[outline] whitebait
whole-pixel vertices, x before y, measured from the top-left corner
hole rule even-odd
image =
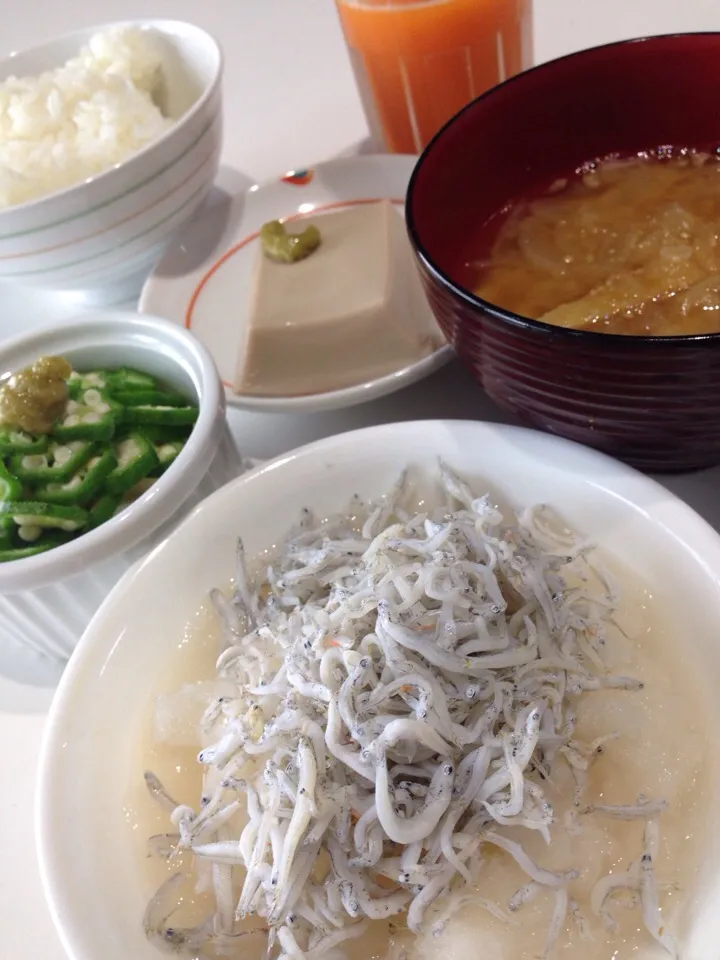
[[[547,942],[543,953],[541,954],[542,960],[546,960],[551,954],[553,950],[561,932],[565,925],[568,911],[569,899],[567,889],[563,887],[557,890],[555,894],[555,905],[550,925]]]
[[[520,910],[524,906],[535,898],[542,888],[536,880],[532,880],[517,890],[510,899],[508,905],[508,909],[513,912]]]
[[[610,898],[621,892],[639,893],[640,882],[639,877],[638,864],[634,863],[625,871],[606,875],[595,884],[591,893],[590,906],[593,913],[600,918],[608,931],[614,934],[618,929],[618,923],[609,912],[607,904]]]
[[[592,911],[600,918],[611,933],[617,932],[618,923],[609,912],[607,905],[610,899],[621,894],[627,898],[623,905],[632,908],[640,904],[645,927],[652,936],[674,960],[679,956],[675,940],[663,924],[660,911],[655,866],[659,849],[659,828],[656,819],[648,819],[644,829],[642,854],[624,872],[609,874],[598,881],[592,890],[590,903]],[[646,800],[644,805],[652,808],[653,804]],[[650,818],[654,814],[650,809]]]
[[[150,771],[146,771],[144,775],[145,784],[151,796],[167,811],[172,814],[178,806],[177,802],[169,795],[157,777]]]
[[[532,880],[541,885],[555,888],[564,886],[579,875],[579,871],[571,870],[559,873],[548,870],[537,865],[518,842],[499,835],[494,831],[489,831],[485,836],[486,840],[509,853],[521,868]]]
[[[571,897],[568,902],[568,911],[578,930],[581,939],[590,941],[593,937],[588,928],[587,921],[580,908],[578,903]]]
[[[592,911],[612,926],[606,904],[617,890],[636,896],[648,930],[673,957],[674,942],[660,922],[651,848],[665,801],[642,798],[629,805],[592,804],[585,799],[588,770],[614,733],[585,744],[574,735],[577,701],[597,689],[639,690],[634,678],[609,675],[603,665],[604,634],[615,610],[614,586],[592,558],[591,546],[568,532],[542,507],[506,519],[486,497],[479,498],[443,463],[437,507],[411,509],[405,473],[383,501],[364,507],[355,499],[348,517],[319,521],[307,510],[282,549],[256,578],[249,574],[242,544],[238,545],[235,585],[230,597],[216,589],[210,596],[223,633],[216,684],[201,723],[198,761],[206,767],[199,811],[177,805],[151,773],[145,775],[149,791],[169,814],[176,831],[150,838],[149,853],[168,859],[188,848],[207,872],[205,886],[215,900],[215,911],[195,929],[176,930],[167,921],[178,905],[178,879],[166,882],[148,907],[144,928],[153,941],[173,950],[233,949],[243,916],[256,916],[267,931],[267,958],[340,958],[344,941],[362,935],[368,921],[402,915],[409,930],[441,932],[451,915],[470,898],[506,922],[539,892],[556,900],[544,956],[549,956],[569,916],[584,929],[584,921],[569,890],[578,870],[551,871],[536,863],[524,849],[519,829],[536,830],[551,843],[554,815],[543,789],[554,764],[566,763],[576,781],[574,824],[581,814],[649,822],[643,859],[626,875],[604,879],[593,889]],[[510,914],[475,890],[484,845],[497,846],[526,872],[528,881],[509,901]]]
[[[657,823],[650,821],[645,825],[643,853],[640,860],[640,892],[643,920],[646,927],[653,937],[674,960],[678,959],[678,950],[675,940],[665,928],[662,921],[658,899],[658,892],[654,869],[654,862],[659,844],[659,836]]]
[[[653,801],[646,799],[639,799],[636,804],[626,805],[614,805],[592,804],[585,808],[584,813],[589,814],[595,814],[609,819],[626,820],[648,820],[657,818],[668,809],[668,802],[663,800]]]

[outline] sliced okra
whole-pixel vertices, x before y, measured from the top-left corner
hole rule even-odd
[[[66,442],[51,441],[45,453],[17,455],[11,458],[10,465],[12,472],[23,481],[32,484],[63,481],[72,477],[88,460],[92,451],[92,445],[89,441],[75,440]]]
[[[138,390],[134,391],[117,391],[112,394],[113,399],[124,406],[159,406],[182,407],[188,406],[188,398],[179,392],[166,392],[155,390]]]
[[[43,528],[36,525],[23,525],[17,528],[17,537],[25,544],[35,543],[43,534]]]
[[[23,495],[23,485],[20,479],[7,469],[7,468],[0,459],[0,501],[17,500]]]
[[[85,504],[93,498],[104,485],[107,478],[117,466],[117,461],[112,450],[106,450],[93,457],[73,476],[64,483],[52,482],[39,487],[34,493],[38,500],[49,503],[73,506],[80,506]]]
[[[13,544],[11,536],[11,532],[14,525],[11,519],[4,517],[4,521],[0,522],[0,550],[10,549]]]
[[[122,413],[122,406],[95,388],[84,391],[79,400],[69,400],[64,417],[54,428],[53,433],[58,440],[71,440],[75,439],[91,441],[108,440],[113,437],[117,423]]]
[[[112,393],[136,390],[148,390],[152,391],[157,389],[157,381],[153,376],[131,368],[124,367],[113,370],[109,373],[108,382],[109,387]]]
[[[153,485],[156,478],[152,476],[148,476],[143,478],[123,493],[120,506],[122,509],[132,503],[147,492]]]
[[[110,375],[109,371],[101,369],[81,373],[73,371],[67,381],[70,396],[75,399],[88,389],[93,389],[104,390],[108,387]]]
[[[38,526],[44,529],[53,529],[71,533],[83,528],[88,522],[88,512],[80,507],[51,504],[47,502],[35,501],[5,501],[0,504],[0,517],[4,516],[13,520],[17,527]]]
[[[68,536],[47,533],[33,543],[27,543],[20,546],[4,546],[0,540],[0,563],[22,559],[40,554],[68,542]]]
[[[126,406],[124,410],[123,421],[130,424],[174,426],[189,425],[194,424],[198,416],[198,408],[191,406],[176,407],[167,405],[151,405]]]
[[[35,436],[22,431],[9,428],[0,428],[0,455],[27,453],[42,453],[48,446],[48,436]]]
[[[88,529],[93,529],[110,520],[115,514],[121,502],[120,496],[105,493],[99,497],[89,510],[89,516]]]
[[[119,495],[130,489],[158,466],[158,459],[153,445],[148,438],[138,431],[134,431],[113,443],[113,450],[118,465],[107,478],[105,488],[108,493]]]
[[[186,441],[192,430],[192,425],[167,425],[143,424],[140,428],[143,434],[148,437],[155,446],[178,441]]]
[[[168,442],[154,445],[157,458],[158,458],[158,467],[153,471],[155,475],[161,475],[173,463],[185,446],[185,440],[176,440]]]

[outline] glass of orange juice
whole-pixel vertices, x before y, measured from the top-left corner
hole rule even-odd
[[[532,0],[335,0],[372,137],[391,152],[418,154],[442,125],[471,100],[498,83],[532,65]]]

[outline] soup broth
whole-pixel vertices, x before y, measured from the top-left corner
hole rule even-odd
[[[627,335],[671,336],[720,332],[720,158],[710,154],[684,150],[663,151],[591,164],[556,182],[538,196],[517,200],[485,225],[468,265],[470,285],[481,298],[526,317],[568,328]]]

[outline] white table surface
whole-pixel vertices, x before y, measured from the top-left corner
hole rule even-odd
[[[367,134],[331,0],[154,0],[153,16],[192,20],[221,37],[226,53],[225,98],[226,121],[224,153],[219,185],[234,193],[256,181],[361,148]],[[52,690],[20,685],[0,677],[0,960],[67,960],[44,905],[35,858],[33,808],[38,749]],[[305,442],[343,430],[392,420],[451,417],[507,421],[507,417],[477,390],[463,370],[453,364],[430,379],[397,395],[339,413],[286,417],[230,412],[231,423],[244,455],[270,457]],[[717,0],[535,0],[536,60],[541,61],[581,48],[640,34],[720,29]],[[138,0],[22,0],[3,21],[0,55],[86,24],[141,16],[146,6]],[[666,479],[664,483],[720,529],[719,470]],[[33,302],[0,290],[0,339],[47,319],[57,305]]]

